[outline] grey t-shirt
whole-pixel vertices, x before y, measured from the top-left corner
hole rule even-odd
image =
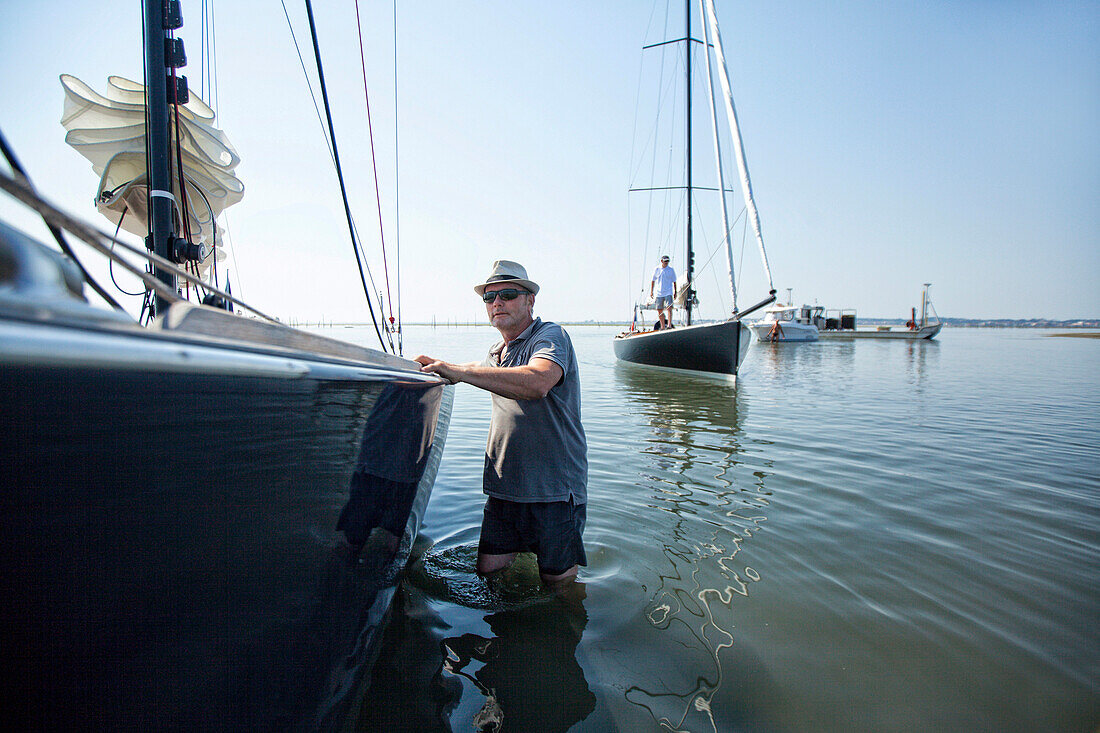
[[[563,377],[549,392],[545,398],[533,400],[515,400],[492,394],[492,415],[486,450],[483,483],[484,493],[497,498],[517,502],[544,502],[573,500],[577,505],[587,502],[587,443],[581,422],[580,383],[576,357],[568,334],[557,324],[536,320],[505,348],[503,340],[493,346],[483,364],[489,366],[510,367],[527,365],[533,358],[546,358],[558,364],[563,370]]]

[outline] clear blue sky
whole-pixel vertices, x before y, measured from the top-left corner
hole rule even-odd
[[[1100,3],[967,0],[881,3],[862,0],[751,3],[716,0],[744,139],[776,286],[801,301],[856,308],[865,316],[903,316],[917,302],[921,283],[932,282],[934,303],[942,317],[1100,317]],[[654,262],[643,262],[628,202],[643,43],[663,40],[649,2],[452,2],[399,3],[402,294],[405,320],[484,320],[484,311],[470,290],[497,257],[520,260],[543,288],[536,311],[554,320],[625,319]],[[235,293],[286,319],[367,320],[335,180],[279,2],[240,2],[215,5],[219,124],[241,153],[245,200],[229,211]],[[0,126],[47,197],[104,226],[89,203],[97,182],[89,164],[62,142],[60,73],[71,73],[102,91],[109,73],[141,78],[139,3],[32,3],[0,1]],[[315,3],[338,135],[358,222],[377,277],[381,277],[353,1]],[[395,241],[392,3],[361,3],[389,245]],[[197,88],[201,45],[201,2],[183,0],[189,78]],[[762,295],[754,251],[744,256],[743,304]],[[303,9],[296,1],[290,9],[301,42],[309,44]],[[41,229],[22,216],[14,222],[38,235]],[[683,4],[677,0],[670,9],[679,30]],[[0,213],[11,219],[13,207],[3,200]]]

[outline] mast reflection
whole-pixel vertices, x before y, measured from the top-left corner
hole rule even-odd
[[[691,379],[624,364],[616,368],[615,379],[631,410],[650,423],[650,437],[637,449],[645,456],[636,484],[650,492],[648,506],[655,514],[646,525],[653,527],[662,546],[659,564],[650,569],[655,576],[644,611],[647,622],[658,634],[652,642],[654,661],[632,670],[636,681],[627,686],[625,697],[631,703],[647,711],[657,725],[673,730],[723,730],[737,711],[712,711],[711,703],[733,669],[741,676],[762,677],[761,666],[746,648],[737,649],[734,631],[739,600],[749,598],[751,585],[761,580],[761,574],[738,555],[762,528],[770,495],[764,484],[767,473],[746,466],[743,430],[744,408],[736,386],[712,380]],[[656,660],[677,658],[676,669],[660,665]]]

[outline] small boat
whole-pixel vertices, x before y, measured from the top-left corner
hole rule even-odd
[[[639,324],[639,316],[653,307],[647,303],[636,303],[631,327],[613,338],[613,347],[617,359],[638,364],[735,377],[751,342],[751,333],[742,318],[776,300],[744,154],[713,0],[700,2],[703,17],[701,39],[692,38],[692,2],[685,2],[685,34],[683,38],[646,47],[671,47],[675,44],[683,44],[686,102],[686,125],[682,138],[685,145],[685,185],[650,188],[632,188],[631,192],[682,191],[686,225],[684,230],[685,270],[676,288],[673,308],[680,316],[680,326],[649,329]],[[711,131],[722,216],[721,229],[731,301],[731,315],[723,320],[707,323],[693,323],[693,309],[698,303],[694,262],[693,206],[696,193],[709,187],[694,185],[692,171],[693,110],[692,105],[692,61],[697,44],[705,60],[706,76],[703,81],[710,107]],[[728,132],[732,142],[747,214],[746,219],[753,229],[769,285],[769,297],[748,308],[738,311],[730,219],[728,212],[720,130],[714,81],[716,75],[721,85]]]
[[[149,212],[147,249],[132,246],[60,212],[34,190],[6,141],[0,140],[14,175],[0,172],[0,190],[42,214],[65,253],[73,236],[141,279],[144,326],[122,308],[77,260],[0,221],[0,454],[3,522],[0,627],[0,676],[8,701],[5,717],[22,729],[334,729],[377,653],[380,632],[426,507],[443,450],[454,389],[397,355],[290,328],[252,309],[253,318],[237,314],[248,306],[206,276],[217,267],[216,191],[234,198],[231,151],[212,130],[204,105],[187,105],[188,86],[175,76],[183,61],[178,2],[145,2],[146,76],[143,86],[120,79],[101,104],[106,126],[84,129],[83,140],[100,150],[108,136],[130,148],[105,157],[114,173],[140,160],[126,191],[125,224],[134,227],[140,209]],[[213,178],[190,164],[204,157],[215,167]],[[115,310],[89,304],[90,288]]]
[[[777,303],[765,309],[763,318],[749,325],[759,341],[777,343],[786,342],[812,342],[818,340],[818,327],[815,323],[815,318],[820,318],[823,311],[823,307],[806,305],[798,306]]]
[[[916,308],[912,309],[909,321],[903,327],[877,326],[873,328],[857,328],[856,310],[851,309],[825,311],[824,316],[816,318],[819,328],[818,338],[835,340],[858,339],[925,340],[934,338],[944,326],[936,313],[929,296],[930,282],[923,285],[921,312],[918,320]]]

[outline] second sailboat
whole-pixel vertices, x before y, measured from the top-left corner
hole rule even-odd
[[[742,320],[744,316],[774,301],[775,294],[744,154],[713,0],[698,0],[699,13],[702,18],[703,40],[692,38],[692,0],[685,0],[685,37],[646,47],[667,46],[683,43],[685,51],[685,101],[687,110],[684,135],[685,151],[685,178],[683,186],[637,189],[631,191],[682,190],[685,196],[685,272],[675,288],[674,305],[682,314],[680,327],[646,329],[637,316],[648,308],[649,304],[636,304],[630,329],[614,337],[614,348],[617,359],[640,364],[735,377],[751,341],[751,333]],[[728,318],[718,322],[693,323],[693,306],[698,305],[695,277],[692,210],[696,191],[703,188],[693,184],[692,167],[693,110],[692,93],[692,53],[694,44],[702,44],[706,71],[705,86],[710,107],[711,127],[722,215],[722,239],[729,278],[731,312]],[[768,297],[745,309],[738,310],[725,179],[722,164],[722,147],[714,79],[719,78],[728,128],[739,173],[747,220],[751,224],[760,252],[770,291]]]

